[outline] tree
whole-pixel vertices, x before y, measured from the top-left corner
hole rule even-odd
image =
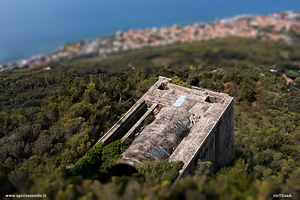
[[[222,78],[222,82],[225,83],[227,83],[228,79],[226,75],[225,74]]]
[[[35,155],[27,159],[22,163],[20,167],[19,167],[13,171],[8,175],[9,180],[13,183],[13,185],[19,189],[20,191],[24,186],[24,185],[28,180],[26,179],[30,178],[34,171],[36,167],[40,164],[41,160],[37,155]]]
[[[212,79],[215,83],[216,79],[216,76],[214,75],[213,74]]]
[[[92,82],[87,85],[87,89],[85,91],[83,95],[83,100],[85,100],[87,102],[92,104],[97,102],[99,97],[99,93],[97,90],[96,92],[95,83]]]
[[[254,99],[254,93],[251,87],[247,82],[243,82],[240,90],[240,98],[244,99],[248,101],[250,101]]]
[[[217,80],[215,85],[215,89],[219,92],[222,92],[223,90],[223,85],[221,81],[219,80]]]
[[[295,78],[300,77],[300,75],[296,72],[289,70],[286,74],[287,77],[291,78]]]
[[[188,77],[187,82],[189,84],[195,86],[197,86],[199,81],[199,77],[197,73],[193,72],[191,72]]]
[[[300,84],[300,77],[298,77],[293,81],[297,84]]]

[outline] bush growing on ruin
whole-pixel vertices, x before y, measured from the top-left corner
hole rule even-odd
[[[156,117],[152,114],[149,114],[145,119],[143,122],[143,126],[145,126],[153,122],[155,118]]]
[[[93,147],[87,151],[86,155],[79,159],[75,166],[75,167],[70,169],[70,172],[76,174],[80,174],[86,177],[90,177],[91,176],[93,172],[97,171],[99,166],[101,166],[102,155],[103,147],[104,147],[102,142],[101,144],[100,142],[96,144]]]
[[[155,161],[157,162],[154,163],[148,160],[145,161],[136,168],[141,175],[146,176],[150,174],[155,173],[159,175],[163,175],[163,180],[167,180],[171,183],[176,179],[179,174],[178,171],[182,168],[183,164],[183,162],[182,161],[176,162],[169,162],[169,159],[166,160],[162,162]]]
[[[114,172],[116,165],[116,161],[121,158],[122,153],[126,150],[121,140],[117,140],[105,146],[100,142],[96,143],[91,149],[87,151],[86,155],[80,159],[78,161],[74,168],[73,168],[69,171],[75,175],[81,175],[87,178],[98,178],[105,181],[112,175],[114,174]]]
[[[182,130],[179,136],[181,140],[189,134],[190,130],[191,129],[187,128],[183,130]]]

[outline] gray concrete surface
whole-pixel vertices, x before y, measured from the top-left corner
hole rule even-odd
[[[177,180],[189,174],[193,174],[199,167],[200,161],[212,161],[212,166],[211,171],[213,172],[231,163],[234,159],[234,114],[233,110],[234,98],[226,94],[211,91],[195,87],[188,88],[172,84],[168,78],[161,77],[148,91],[99,141],[103,142],[106,144],[114,140],[131,136],[136,127],[140,126],[143,120],[154,110],[155,118],[153,122],[146,126],[134,140],[131,145],[123,154],[123,158],[117,161],[117,164],[125,164],[135,167],[143,161],[147,159],[151,161],[162,161],[168,158],[171,161],[183,161],[184,165]],[[189,134],[181,140],[179,136],[182,130],[190,128]]]

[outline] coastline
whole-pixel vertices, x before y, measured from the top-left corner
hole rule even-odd
[[[15,62],[0,63],[0,72],[9,69],[26,67],[31,68],[42,65],[46,65],[50,62],[55,62],[63,60],[69,60],[83,56],[92,55],[97,55],[104,58],[109,54],[116,53],[149,47],[162,46],[171,45],[178,42],[188,42],[206,40],[221,37],[235,36],[259,38],[266,40],[288,43],[293,43],[293,39],[289,34],[290,29],[296,27],[295,32],[300,35],[300,14],[296,11],[283,11],[264,15],[242,14],[209,22],[198,22],[181,25],[174,25],[170,27],[163,26],[159,28],[155,27],[143,29],[128,29],[124,31],[118,31],[114,34],[108,35],[103,37],[66,43],[53,52],[48,55],[41,54],[33,56],[26,60],[19,60]],[[273,29],[268,32],[263,32],[263,28],[273,26]],[[282,29],[286,29],[285,33]]]

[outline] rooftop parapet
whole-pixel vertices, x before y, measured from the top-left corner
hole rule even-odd
[[[162,161],[168,158],[172,161],[183,161],[184,165],[180,173],[179,178],[188,174],[192,173],[199,167],[197,163],[199,158],[203,161],[211,161],[213,164],[213,171],[221,167],[229,164],[234,158],[234,142],[233,111],[233,103],[234,99],[227,94],[215,92],[193,86],[189,88],[177,85],[171,83],[171,79],[160,76],[158,80],[141,98],[119,121],[100,140],[104,142],[109,138],[113,138],[113,134],[119,134],[118,138],[127,138],[133,135],[135,128],[141,128],[142,121],[151,113],[156,117],[151,123],[143,127],[133,140],[131,145],[123,154],[123,158],[117,161],[117,164],[128,165],[136,168],[143,160],[158,161]],[[128,119],[125,124],[131,124],[121,133],[115,133],[116,126],[122,126],[124,119]],[[188,127],[190,131],[188,135],[182,139],[179,137],[181,132]],[[141,104],[146,105],[141,111],[137,111],[141,106]]]

